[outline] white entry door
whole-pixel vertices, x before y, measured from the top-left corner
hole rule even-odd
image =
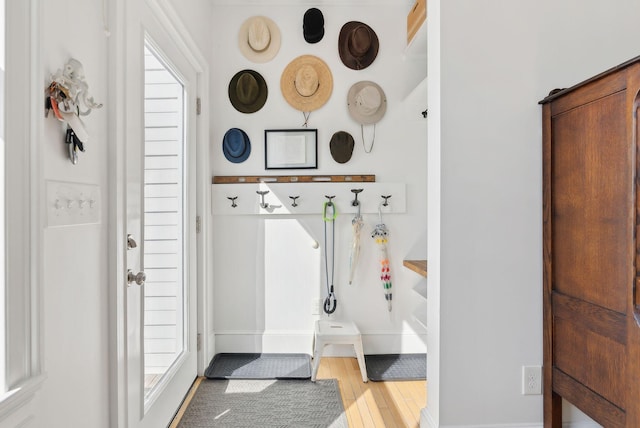
[[[145,2],[127,2],[129,7],[142,9],[129,13],[131,22],[128,26],[127,49],[126,163],[127,167],[127,271],[128,285],[126,299],[128,404],[128,427],[165,427],[170,421],[197,375],[196,242],[195,214],[196,182],[196,109],[197,77],[196,72]]]

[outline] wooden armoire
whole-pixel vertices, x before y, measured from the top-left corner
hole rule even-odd
[[[639,172],[640,165],[638,111],[640,104],[640,56],[567,89],[555,90],[541,102],[543,114],[543,254],[544,277],[543,298],[544,346],[544,427],[561,427],[562,417],[561,403],[564,398],[605,427],[640,427],[640,274],[640,242],[637,229],[640,223]]]

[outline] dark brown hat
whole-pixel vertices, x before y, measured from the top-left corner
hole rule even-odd
[[[374,30],[366,24],[356,21],[350,21],[343,25],[339,35],[338,47],[341,60],[347,67],[356,70],[360,70],[365,68],[372,64],[378,54],[379,46],[379,40]]]
[[[323,37],[325,32],[324,27],[324,18],[322,13],[319,9],[315,8],[309,8],[305,13],[303,19],[303,32],[304,38],[307,42],[312,44],[320,41]]]
[[[335,161],[339,163],[345,163],[349,161],[352,155],[354,147],[354,140],[352,136],[348,133],[344,131],[339,131],[334,133],[330,141],[330,148],[331,154]]]
[[[266,101],[268,93],[267,85],[264,79],[258,72],[251,70],[242,70],[234,75],[229,84],[228,93],[231,103],[235,109],[243,113],[253,113],[261,109],[264,105]]]

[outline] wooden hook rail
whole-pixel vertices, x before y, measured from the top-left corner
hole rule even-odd
[[[325,182],[375,182],[375,175],[290,175],[286,176],[213,176],[212,180],[212,184],[231,184],[254,183],[302,183]]]

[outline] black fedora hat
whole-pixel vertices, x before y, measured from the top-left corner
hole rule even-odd
[[[304,39],[309,43],[316,43],[320,41],[323,37],[325,32],[324,27],[324,18],[322,13],[319,9],[315,8],[310,8],[305,12],[303,20],[303,31]]]
[[[379,41],[375,32],[371,27],[364,23],[356,21],[351,21],[344,24],[339,34],[338,46],[339,50],[339,55],[343,63],[349,68],[356,70],[360,70],[365,68],[372,64],[378,54],[379,46]]]
[[[244,161],[249,157],[251,150],[251,144],[248,135],[242,130],[238,128],[230,128],[225,134],[223,138],[223,152],[226,159],[233,163],[240,163]]]
[[[228,93],[231,103],[235,109],[243,113],[253,113],[261,109],[265,104],[268,94],[267,84],[261,74],[253,70],[246,69],[239,72],[234,75],[229,84]]]
[[[333,158],[336,162],[341,163],[346,163],[351,159],[355,143],[353,137],[348,133],[344,131],[339,131],[334,133],[330,141],[330,151]]]

